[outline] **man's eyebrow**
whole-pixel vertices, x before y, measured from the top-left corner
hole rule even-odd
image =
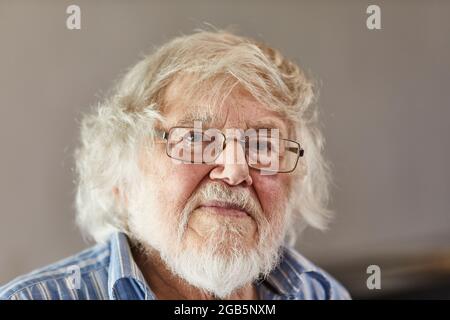
[[[211,123],[212,122],[212,118],[210,114],[187,114],[182,118],[177,121],[177,126],[193,126],[195,121],[198,121],[202,123],[202,125],[207,125]]]
[[[279,129],[282,133],[287,134],[287,125],[281,120],[270,118],[266,118],[268,119],[259,119],[248,121],[247,120],[247,124],[249,128],[260,129]]]

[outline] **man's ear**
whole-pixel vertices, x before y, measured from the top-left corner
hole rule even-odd
[[[128,199],[127,195],[120,190],[117,186],[112,187],[112,191],[114,195],[116,201],[116,205],[119,205],[123,203],[126,207],[128,204]]]

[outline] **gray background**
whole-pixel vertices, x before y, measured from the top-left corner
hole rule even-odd
[[[389,258],[446,253],[450,251],[450,180],[448,139],[450,135],[450,40],[450,1],[438,1],[159,1],[0,1],[0,200],[0,283],[86,248],[74,224],[73,151],[77,141],[79,115],[98,101],[125,69],[138,61],[141,54],[181,33],[189,33],[206,22],[218,27],[237,26],[238,33],[264,40],[298,62],[321,83],[320,105],[322,109],[327,157],[333,164],[335,182],[332,207],[338,214],[328,233],[309,230],[299,239],[298,246],[306,256],[335,273],[351,287],[362,287],[367,264],[382,264]],[[379,4],[382,11],[382,30],[371,31],[366,28],[366,9],[369,4]],[[81,8],[82,29],[74,32],[66,29],[66,7],[77,3]],[[346,278],[350,273],[362,277],[356,285]]]

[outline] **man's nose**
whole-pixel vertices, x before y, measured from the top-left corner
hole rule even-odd
[[[228,184],[234,186],[244,183],[247,187],[252,184],[252,179],[249,171],[249,167],[245,158],[245,152],[243,147],[239,141],[234,139],[228,142],[223,150],[215,162],[215,166],[210,173],[210,178],[213,180],[222,180]]]

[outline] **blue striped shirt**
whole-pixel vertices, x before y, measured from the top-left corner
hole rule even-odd
[[[146,282],[132,255],[127,236],[122,233],[114,233],[107,243],[97,245],[78,254],[23,276],[17,278],[0,288],[0,300],[16,300],[27,299],[50,300],[106,299],[113,300],[152,300],[156,298],[151,289]],[[260,299],[268,300],[285,299],[350,299],[348,292],[343,286],[327,273],[313,264],[292,248],[283,247],[282,257],[278,265],[266,279],[254,282]]]

